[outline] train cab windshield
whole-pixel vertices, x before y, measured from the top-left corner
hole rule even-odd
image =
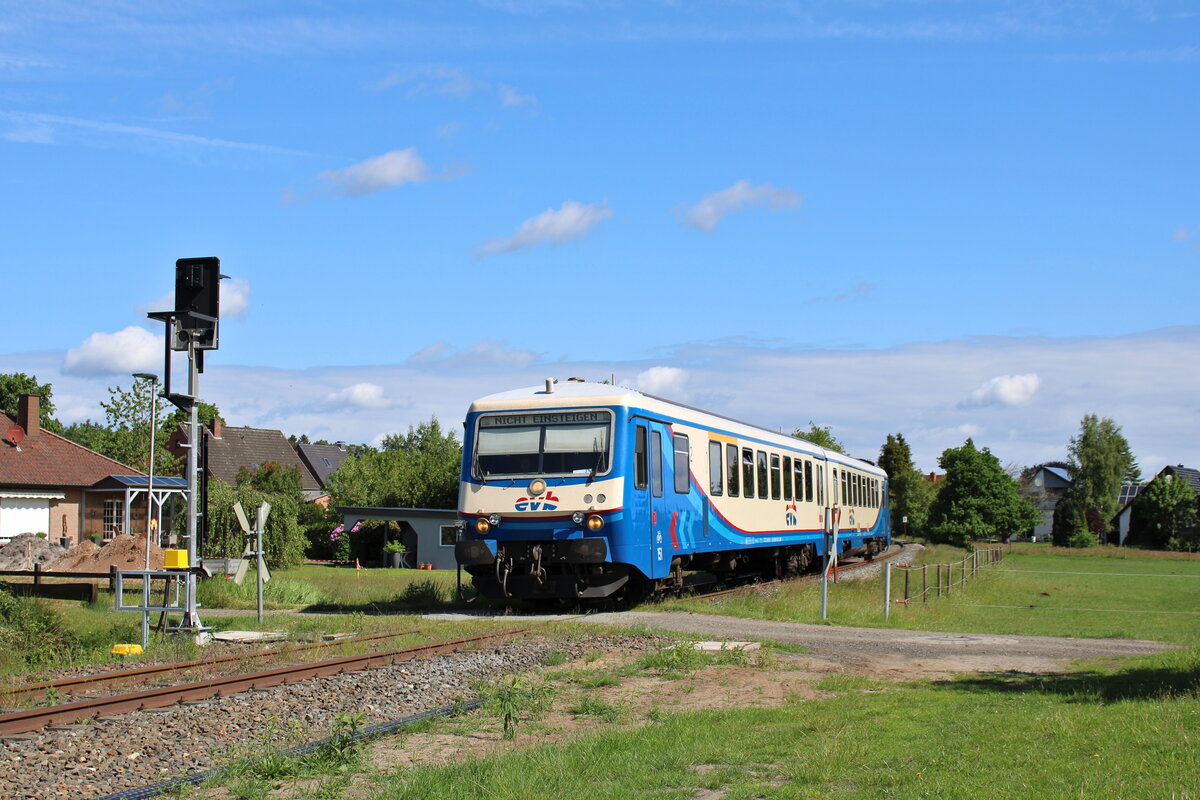
[[[540,476],[597,476],[608,472],[610,463],[612,416],[607,410],[598,409],[583,411],[483,415],[479,420],[475,445],[474,474],[480,479]]]

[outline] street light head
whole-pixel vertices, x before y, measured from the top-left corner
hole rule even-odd
[[[156,382],[158,381],[158,377],[156,374],[146,373],[133,373],[132,377],[140,379],[149,380]]]

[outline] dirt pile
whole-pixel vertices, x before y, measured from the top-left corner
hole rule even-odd
[[[60,558],[65,551],[60,547],[47,541],[33,533],[23,533],[11,539],[9,544],[0,547],[0,570],[31,570],[35,564],[45,568],[50,563]]]
[[[71,548],[51,568],[56,571],[85,572],[107,572],[113,566],[126,570],[141,569],[145,568],[145,538],[126,534],[116,535],[109,543],[101,547],[90,541],[83,542]],[[157,545],[151,544],[150,557],[150,569],[162,569],[164,562],[163,552]]]

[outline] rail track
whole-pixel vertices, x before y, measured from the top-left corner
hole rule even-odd
[[[20,734],[38,730],[50,725],[72,724],[82,719],[109,717],[133,711],[159,708],[311,679],[394,664],[437,653],[451,652],[479,642],[515,636],[529,631],[528,626],[396,649],[288,666],[259,672],[223,676],[185,684],[153,688],[131,693],[83,700],[46,707],[20,710],[0,715],[0,735]],[[146,669],[164,671],[181,666],[177,664]]]
[[[406,630],[357,636],[307,644],[250,651],[243,653],[212,657],[183,662],[153,665],[23,684],[0,688],[0,701],[13,705],[18,704],[12,701],[27,698],[31,695],[51,691],[68,694],[80,691],[90,691],[98,687],[136,681],[141,681],[158,676],[232,663],[301,653],[309,651],[355,643],[375,641],[427,631],[427,627],[417,627]]]
[[[815,581],[820,579],[820,573],[803,575],[784,579],[774,579],[747,583],[734,587],[706,593],[691,595],[692,599],[713,599],[731,595],[751,589],[760,588],[791,582],[808,581]],[[899,556],[903,551],[903,544],[892,551],[877,556],[872,560],[863,559],[843,564],[839,562],[836,568],[839,573],[866,567],[873,564],[884,563]]]

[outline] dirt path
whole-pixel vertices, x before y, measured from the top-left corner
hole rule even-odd
[[[649,611],[600,614],[579,618],[578,622],[628,627],[643,626],[682,633],[709,640],[769,640],[800,645],[808,649],[807,659],[814,670],[850,672],[884,678],[942,678],[954,673],[996,671],[1059,672],[1075,659],[1154,654],[1175,646],[1151,641],[1117,639],[1080,639],[1053,637],[956,633],[841,627],[755,620],[690,613]]]

